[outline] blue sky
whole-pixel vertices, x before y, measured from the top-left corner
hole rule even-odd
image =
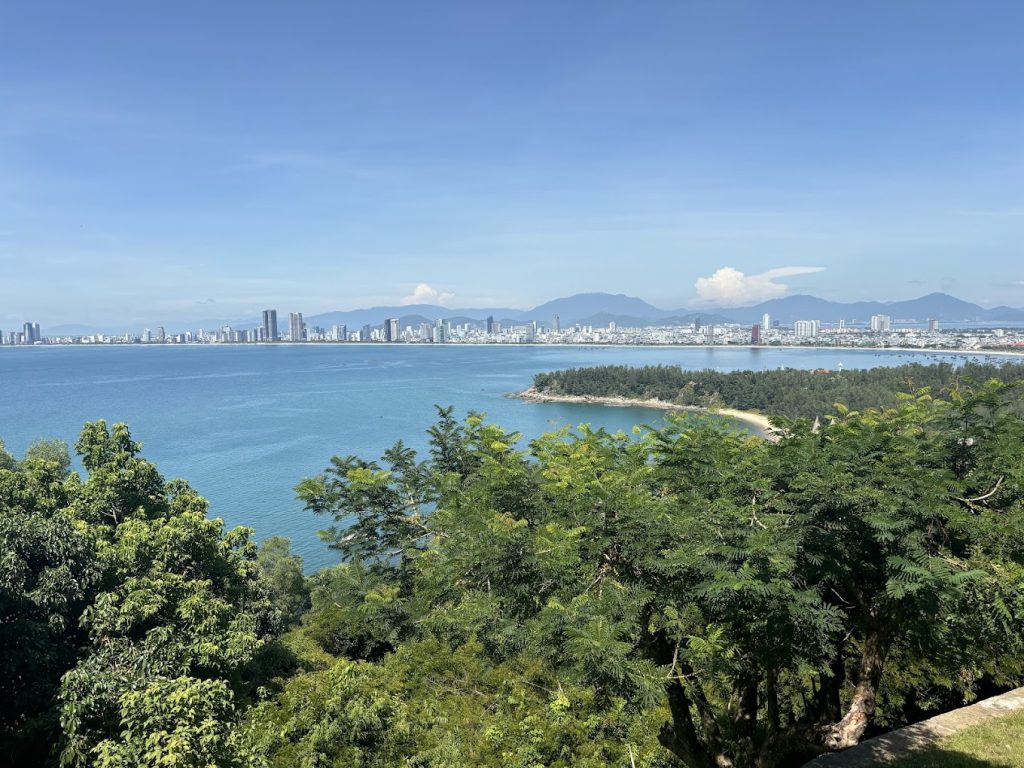
[[[0,328],[31,318],[46,324],[180,317],[247,317],[266,306],[313,312],[432,297],[454,306],[528,306],[580,291],[626,292],[665,307],[727,305],[799,291],[839,300],[902,299],[942,289],[986,305],[1024,305],[1024,3],[1014,2],[596,2],[64,2],[6,0],[0,7]]]

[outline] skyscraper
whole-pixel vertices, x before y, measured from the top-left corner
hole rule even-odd
[[[298,313],[289,313],[289,341],[296,342],[304,341],[305,337],[304,331],[305,327],[301,311]]]
[[[886,332],[890,330],[891,326],[891,316],[879,314],[871,316],[870,327],[873,332]]]
[[[493,316],[488,316],[486,320],[486,333],[489,335],[493,334],[494,330],[494,320]]]
[[[553,321],[553,328],[554,332],[561,332],[560,316],[555,314]]]
[[[386,342],[397,342],[400,337],[399,318],[386,318],[384,329]]]
[[[751,339],[751,343],[756,345],[761,343],[761,328],[762,326],[758,324],[754,324],[752,327]]]
[[[801,338],[815,338],[819,335],[820,327],[820,321],[816,320],[798,320],[794,326],[794,332],[796,337]]]
[[[771,322],[771,317],[769,313],[763,313],[761,321],[760,326],[763,331],[766,331],[772,327]]]
[[[23,327],[24,341],[25,344],[33,344],[36,342],[41,341],[40,327],[38,323],[26,322]]]
[[[276,309],[267,309],[262,312],[263,321],[262,325],[263,331],[263,339],[266,341],[275,342],[279,340],[277,321],[277,314]]]

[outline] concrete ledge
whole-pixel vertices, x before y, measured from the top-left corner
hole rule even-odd
[[[804,768],[869,768],[902,756],[909,752],[932,746],[941,739],[978,724],[1024,709],[1024,686],[963,708],[951,711],[863,742],[844,751],[820,756],[805,764]]]

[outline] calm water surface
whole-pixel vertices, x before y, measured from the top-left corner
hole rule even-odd
[[[665,414],[647,409],[558,404],[528,404],[502,395],[529,386],[535,373],[566,367],[609,364],[673,364],[695,369],[837,368],[863,368],[908,362],[961,361],[965,358],[932,353],[724,348],[615,348],[532,346],[489,346],[280,345],[250,346],[0,348],[0,436],[17,456],[37,437],[57,437],[73,445],[82,424],[89,420],[126,421],[165,476],[185,478],[211,502],[211,511],[229,524],[255,527],[258,537],[288,535],[310,569],[337,561],[315,535],[328,522],[304,512],[292,489],[302,477],[318,473],[333,455],[357,454],[374,458],[399,438],[420,451],[426,446],[425,431],[434,419],[434,404],[454,405],[460,415],[471,409],[486,412],[489,419],[531,438],[561,426],[587,423],[612,430],[628,430],[637,423],[660,424]]]

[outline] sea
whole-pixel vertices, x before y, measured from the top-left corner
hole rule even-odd
[[[460,417],[471,411],[484,412],[488,420],[523,435],[523,444],[547,431],[584,424],[628,433],[635,424],[661,425],[666,413],[651,409],[553,403],[530,403],[505,396],[529,386],[535,373],[580,366],[669,364],[691,369],[737,370],[866,368],[915,362],[959,362],[986,357],[927,352],[816,349],[691,347],[613,347],[533,345],[280,345],[247,345],[0,347],[0,438],[16,456],[37,438],[58,438],[73,446],[83,423],[97,419],[128,423],[146,458],[156,462],[165,478],[184,478],[210,501],[212,515],[223,519],[228,526],[251,526],[256,539],[287,535],[309,571],[340,561],[316,534],[332,522],[309,513],[295,497],[294,488],[303,478],[320,473],[333,455],[375,458],[399,439],[421,452],[427,448],[426,429],[435,421],[435,405],[453,406]]]

